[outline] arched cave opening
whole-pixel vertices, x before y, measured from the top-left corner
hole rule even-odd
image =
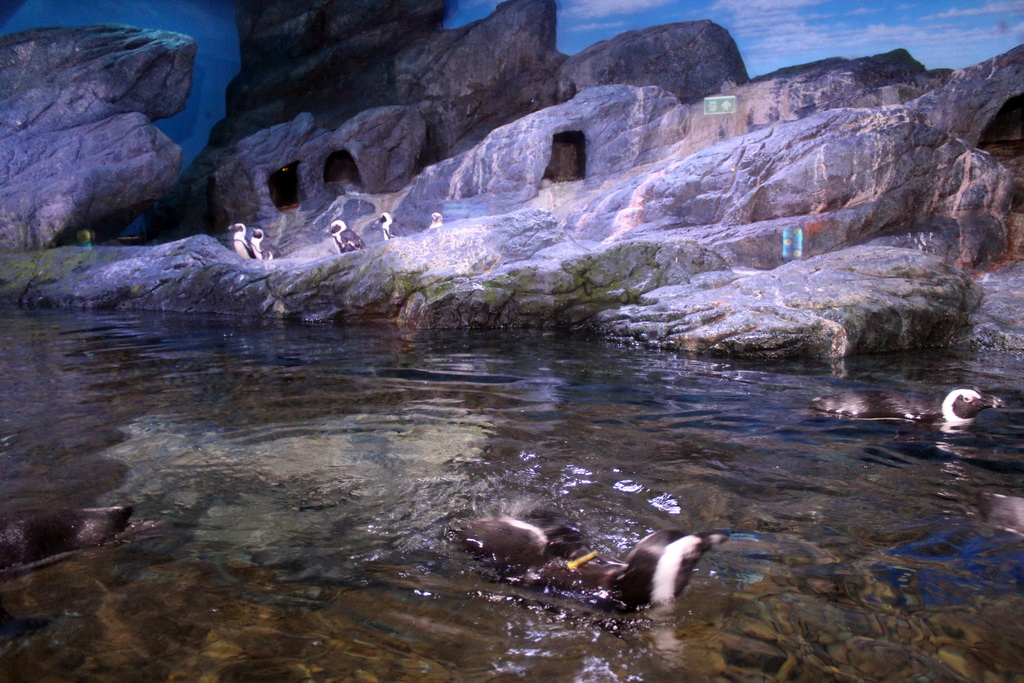
[[[276,207],[281,211],[298,208],[300,204],[299,199],[299,185],[298,166],[300,162],[296,161],[285,166],[271,174],[268,179],[268,188],[271,199]]]
[[[990,144],[1002,142],[1019,142],[1024,140],[1024,95],[1018,95],[1008,100],[980,136],[979,146],[984,147]]]
[[[567,182],[585,179],[586,175],[586,140],[582,131],[567,131],[558,133],[553,136],[550,160],[544,174],[544,179],[556,182]]]
[[[1009,98],[980,136],[978,146],[998,159],[1013,175],[1015,188],[1012,209],[1016,213],[1024,213],[1024,94]],[[1018,240],[1024,249],[1024,234],[1012,239]],[[1011,232],[1019,232],[1011,227]]]
[[[332,152],[325,161],[323,172],[323,179],[325,184],[340,185],[347,189],[360,189],[362,185],[360,173],[356,162],[351,153],[343,149]]]

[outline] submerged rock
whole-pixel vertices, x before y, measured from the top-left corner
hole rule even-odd
[[[117,236],[134,218],[173,187],[182,159],[181,149],[149,123],[154,119],[170,116],[183,109],[191,84],[191,68],[197,45],[189,38],[180,34],[120,26],[93,26],[89,27],[38,29],[0,37],[0,224],[0,249],[26,249],[51,245],[85,230],[99,238]]]

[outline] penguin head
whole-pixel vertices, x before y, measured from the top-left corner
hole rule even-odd
[[[704,553],[726,541],[729,537],[726,532],[717,531],[689,534],[676,530],[663,530],[651,534],[643,539],[635,546],[626,559],[626,566],[612,582],[612,587],[626,608],[634,609],[647,605],[663,605],[672,603],[683,591],[689,583],[693,569]]]
[[[384,212],[380,215],[379,220],[384,226],[388,226],[393,222],[393,218],[390,213]]]
[[[258,228],[254,228],[252,232],[252,240],[263,240],[264,234],[262,230]]]
[[[233,233],[237,236],[244,236],[246,230],[246,226],[242,223],[235,223],[230,227],[228,231]]]
[[[974,389],[964,388],[958,388],[951,391],[942,402],[942,415],[946,421],[955,423],[973,420],[981,411],[987,408],[997,408],[1003,406],[1003,401],[997,397],[983,394]]]
[[[339,219],[334,221],[330,225],[330,233],[335,236],[347,229],[347,225],[344,221]]]

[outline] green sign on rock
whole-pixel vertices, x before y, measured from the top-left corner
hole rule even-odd
[[[704,98],[703,102],[704,108],[704,114],[708,115],[713,114],[731,114],[736,112],[737,107],[736,96],[716,96]]]

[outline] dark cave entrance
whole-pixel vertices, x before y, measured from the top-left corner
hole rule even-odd
[[[299,199],[299,179],[297,170],[299,162],[295,161],[269,175],[268,186],[271,199],[277,208],[281,211],[298,208],[300,204]]]
[[[343,149],[331,153],[325,162],[323,170],[323,179],[326,184],[339,185],[344,189],[361,189],[362,183],[358,167],[351,153]]]
[[[556,182],[567,182],[586,179],[586,140],[582,131],[568,131],[554,134],[552,141],[552,147],[550,160],[544,174],[544,179]]]
[[[1019,95],[1008,100],[980,136],[979,147],[986,148],[989,144],[1014,141],[1019,142],[1024,140],[1024,95]]]

